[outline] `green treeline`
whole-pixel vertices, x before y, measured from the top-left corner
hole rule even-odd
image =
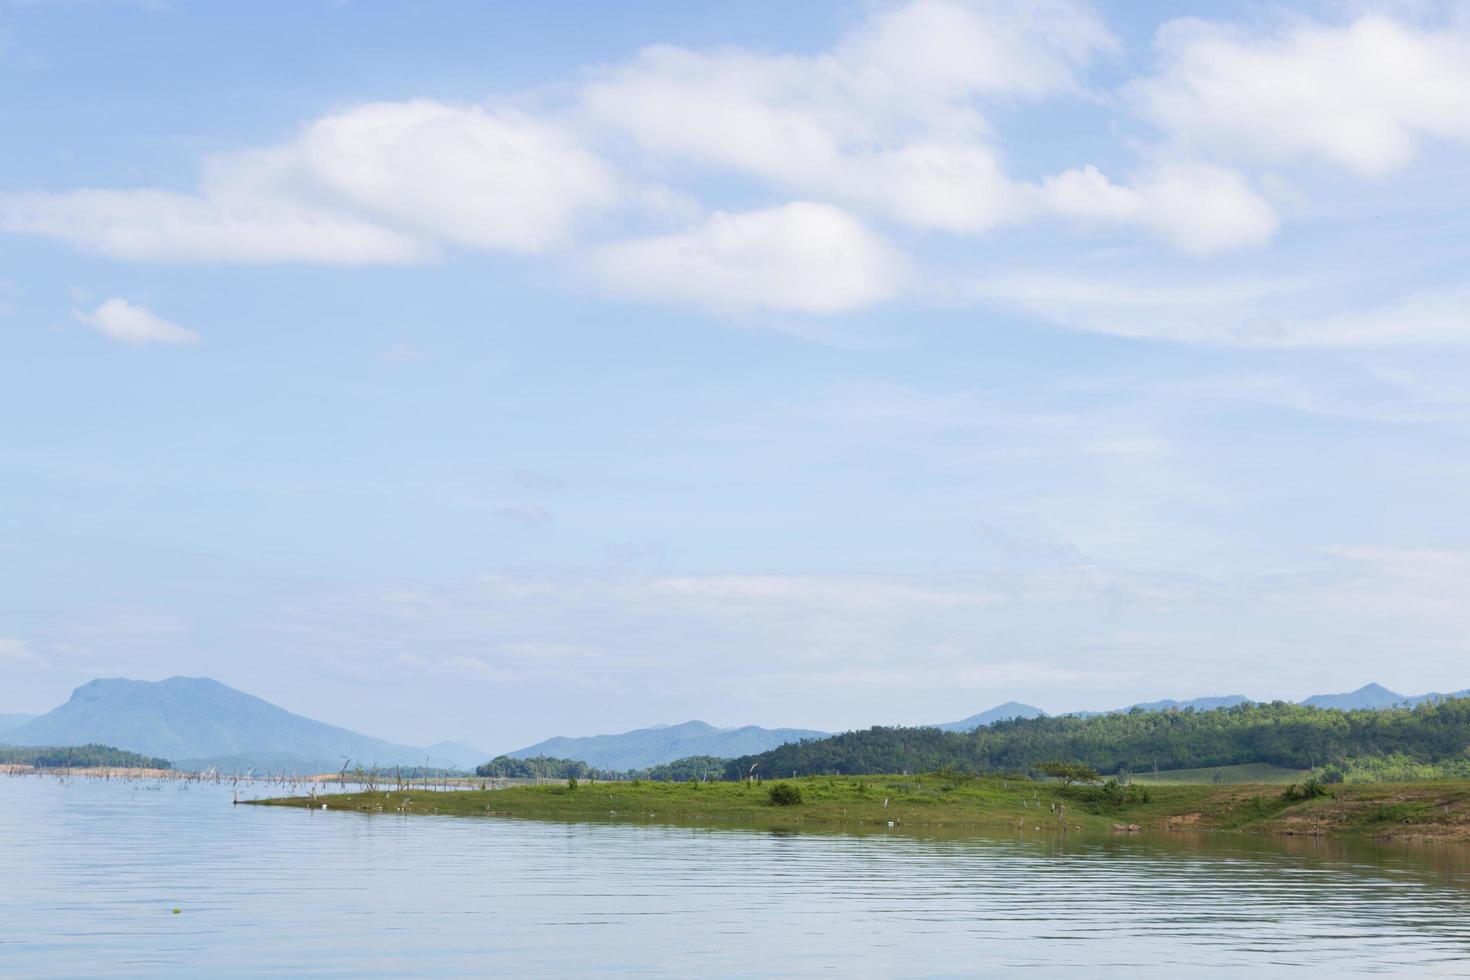
[[[71,768],[104,767],[170,769],[172,764],[166,759],[150,757],[104,745],[90,744],[84,746],[62,747],[23,747],[0,746],[0,764],[27,765],[39,768]]]
[[[723,778],[727,759],[710,756],[694,756],[659,765],[624,772],[596,769],[581,761],[543,756],[519,759],[502,755],[476,768],[475,774],[482,777],[513,778],[541,778],[618,781],[643,779],[676,782],[709,780]]]
[[[655,781],[679,782],[717,780],[723,779],[728,759],[711,756],[693,756],[627,773],[624,778],[647,779]]]
[[[475,769],[476,776],[503,778],[534,778],[579,779],[596,778],[594,769],[582,761],[541,756],[519,759],[501,755]]]
[[[1062,716],[1004,721],[963,734],[928,728],[877,728],[781,746],[771,751],[728,761],[724,778],[742,779],[753,765],[767,779],[800,775],[923,772],[945,769],[969,772],[1033,772],[1050,759],[1080,763],[1107,774],[1261,763],[1300,769],[1333,766],[1349,771],[1354,759],[1382,758],[1398,760],[1398,764],[1440,764],[1470,760],[1470,699],[1449,699],[1405,709],[1339,711],[1278,702],[1204,711],[1133,711],[1089,717]]]

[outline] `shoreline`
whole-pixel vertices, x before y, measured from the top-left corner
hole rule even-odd
[[[1344,784],[1324,788],[1324,795],[1296,796],[1280,785],[1133,787],[1123,791],[983,777],[923,776],[805,777],[757,785],[741,783],[582,783],[443,792],[391,789],[335,794],[328,799],[294,796],[248,801],[253,805],[406,815],[503,816],[572,821],[663,823],[702,826],[758,825],[772,828],[833,827],[1054,831],[1059,833],[1232,832],[1278,836],[1470,843],[1470,780]],[[779,782],[801,790],[802,803],[786,806],[772,805],[768,790]]]

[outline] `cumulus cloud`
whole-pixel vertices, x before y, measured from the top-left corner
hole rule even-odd
[[[197,343],[200,338],[197,333],[160,317],[144,307],[133,305],[120,297],[107,300],[90,312],[78,311],[74,313],[76,319],[111,340],[134,345],[154,344],[185,345]]]
[[[368,264],[430,261],[451,248],[540,254],[564,245],[602,282],[628,295],[731,313],[760,310],[829,315],[859,310],[897,294],[911,276],[891,238],[916,257],[933,258],[935,235],[991,235],[1023,225],[1058,225],[1159,241],[1170,249],[1201,257],[1267,245],[1282,223],[1271,199],[1313,207],[1296,174],[1255,172],[1243,159],[1326,159],[1367,175],[1401,166],[1427,140],[1470,140],[1470,36],[1457,28],[1426,28],[1374,14],[1335,25],[1299,18],[1255,28],[1196,20],[1172,21],[1157,32],[1158,70],[1110,98],[1089,88],[1088,73],[1122,48],[1090,6],[1070,0],[912,0],[875,6],[829,46],[807,53],[655,45],[597,68],[547,97],[536,115],[501,104],[469,107],[424,99],[363,104],[307,122],[277,145],[209,157],[193,190],[138,188],[0,193],[0,230],[55,238],[89,251],[131,260]],[[1222,308],[1171,299],[1200,289],[1067,280],[1057,295],[1045,295],[1044,274],[984,287],[989,297],[1070,325],[1114,333],[1238,344],[1371,344],[1390,338],[1456,339],[1462,332],[1452,293],[1424,294],[1392,307],[1340,316],[1227,299]],[[1045,163],[1024,176],[1007,168],[1007,139],[1027,140],[1028,122],[1002,132],[991,117],[1031,108],[1041,99],[1071,99],[1069,112],[1140,112],[1163,136],[1138,150],[1139,164]],[[642,223],[588,237],[586,216],[616,209]]]
[[[1026,217],[1029,190],[1008,180],[990,143],[990,129],[975,104],[985,97],[1034,97],[1082,88],[1076,72],[1117,43],[1087,8],[1067,2],[968,4],[939,0],[920,0],[878,13],[828,52],[811,56],[768,55],[728,48],[704,53],[666,45],[647,48],[631,61],[604,70],[586,86],[583,99],[594,117],[631,135],[651,151],[750,174],[795,194],[828,196],[916,227],[977,232]]]
[[[1268,203],[1253,191],[1240,175],[1219,167],[1197,164],[1164,166],[1130,186],[1115,184],[1092,166],[1067,171],[1043,181],[1041,195],[1048,209],[1058,214],[1103,223],[1145,226],[1184,251],[1201,254],[1265,243],[1278,228],[1278,218]]]
[[[217,156],[206,162],[198,191],[188,193],[143,189],[85,189],[61,193],[0,194],[0,229],[61,239],[84,249],[124,259],[245,262],[392,263],[425,260],[445,245],[524,252],[541,251],[562,237],[577,214],[614,203],[618,193],[615,179],[602,163],[558,126],[511,111],[451,106],[428,100],[365,105],[309,123],[295,140],[272,148]]]
[[[1038,96],[1060,91],[1081,91],[1077,71],[1100,55],[1116,53],[1120,46],[1099,17],[1088,6],[1068,0],[1005,0],[983,4],[935,0],[922,0],[878,11],[869,22],[857,28],[840,45],[836,56],[843,62],[875,73],[875,86],[898,83],[939,98],[967,94],[1012,94]]]
[[[579,210],[609,206],[617,195],[615,180],[602,164],[563,129],[517,112],[453,107],[427,100],[369,104],[312,123],[288,153],[307,179],[359,210],[378,216],[391,226],[413,228],[428,238],[470,247],[535,252],[556,241]]]
[[[583,99],[594,118],[631,135],[650,152],[750,175],[789,193],[832,201],[913,228],[973,234],[1049,216],[1144,228],[1176,247],[1198,254],[1264,242],[1278,224],[1270,207],[1239,175],[1215,166],[1181,165],[1161,168],[1132,185],[1116,185],[1092,167],[1068,171],[1039,185],[1008,176],[983,110],[988,101],[1084,92],[1078,73],[1098,57],[1116,51],[1117,43],[1090,10],[1072,3],[970,5],[942,0],[923,0],[879,11],[828,52],[810,56],[766,55],[731,47],[705,52],[664,45],[647,48],[630,61],[603,70],[584,88]]]
[[[1156,35],[1163,71],[1129,85],[1128,94],[1141,111],[1176,139],[1232,154],[1244,152],[1278,160],[1312,155],[1366,174],[1382,174],[1407,163],[1425,138],[1470,141],[1470,35],[1454,29],[1417,29],[1374,14],[1340,26],[1300,20],[1274,30],[1250,32],[1234,25],[1182,19],[1165,25]]]
[[[837,313],[861,308],[890,297],[901,287],[905,260],[882,239],[844,211],[826,204],[798,202],[775,208],[739,213],[718,212],[702,225],[685,232],[622,242],[599,249],[593,258],[599,274],[610,287],[636,296],[687,301],[722,311],[764,309],[819,314]]]

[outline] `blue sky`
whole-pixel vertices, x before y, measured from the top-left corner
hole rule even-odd
[[[92,676],[210,675],[301,712],[404,741],[462,738],[490,748],[685,719],[828,728],[951,720],[1014,697],[1057,711],[1211,693],[1296,697],[1376,680],[1408,692],[1469,686],[1469,281],[1470,22],[1461,7],[1424,4],[917,3],[634,5],[10,3],[0,11],[0,671],[0,710],[45,710]]]

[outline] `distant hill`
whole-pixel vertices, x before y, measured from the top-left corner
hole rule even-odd
[[[430,750],[391,743],[300,716],[208,678],[173,677],[158,683],[125,679],[98,679],[78,687],[66,703],[7,732],[4,740],[10,744],[36,746],[73,746],[99,743],[150,756],[171,759],[179,768],[262,769],[303,772],[336,771],[348,758],[356,765],[428,765],[460,768],[463,764],[447,758],[434,758]]]
[[[1177,713],[1152,712],[1106,713],[1089,718],[1067,715],[1015,720],[962,734],[929,728],[874,728],[777,748],[726,762],[725,777],[739,780],[754,767],[759,773],[809,775],[876,773],[917,773],[949,768],[964,772],[1030,772],[1049,760],[1078,762],[1104,773],[1164,771],[1258,764],[1301,770],[1328,765],[1364,769],[1386,764],[1404,771],[1416,766],[1458,773],[1470,748],[1470,699],[1446,699],[1408,711],[1372,709],[1343,710],[1280,702],[1242,705],[1232,709]]]
[[[1170,699],[1134,704],[1128,709],[1137,708],[1147,711],[1186,710],[1204,711],[1232,707],[1241,704],[1251,703],[1251,700],[1241,695],[1227,695],[1202,697],[1181,701]]]
[[[35,715],[18,713],[12,713],[6,714],[0,713],[0,733],[5,733],[10,731],[35,718]]]
[[[581,737],[555,737],[506,754],[512,758],[550,757],[582,761],[595,768],[621,771],[644,768],[694,756],[714,756],[723,758],[760,753],[787,743],[828,736],[826,732],[798,729],[767,729],[754,726],[720,729],[701,721],[691,721],[681,724],[652,727],[616,734]]]
[[[1470,697],[1470,689],[1447,693],[1435,692],[1405,697],[1376,683],[1370,683],[1354,691],[1340,694],[1321,694],[1304,699],[1301,703],[1309,706],[1347,710],[1363,708],[1376,709],[1395,707],[1411,707],[1425,703],[1435,703],[1452,698]]]
[[[39,769],[108,767],[168,770],[172,763],[167,759],[153,758],[103,745],[52,747],[27,746],[23,747],[0,745],[0,764],[27,765]]]
[[[1446,693],[1434,692],[1408,697],[1402,703],[1406,706],[1413,706],[1423,703],[1438,703],[1445,700],[1470,697],[1470,688],[1458,691]]]
[[[1005,703],[958,721],[937,724],[929,726],[945,731],[958,732],[965,732],[1000,721],[1018,718],[1028,718],[1044,717],[1047,713],[1036,707],[1013,701]]]
[[[483,750],[461,742],[444,741],[429,746],[423,751],[437,761],[437,765],[451,764],[451,767],[467,770],[472,770],[489,758],[489,754]]]
[[[1405,696],[1392,691],[1376,683],[1370,683],[1352,692],[1336,694],[1319,694],[1304,699],[1301,703],[1308,706],[1344,710],[1385,708],[1403,704],[1407,700]]]

